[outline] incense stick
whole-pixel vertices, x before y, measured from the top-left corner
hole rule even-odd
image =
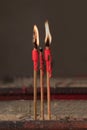
[[[37,71],[34,70],[34,120],[38,119],[37,118]]]
[[[51,102],[50,89],[50,80],[52,69],[51,64],[52,58],[50,48],[50,46],[52,38],[50,33],[48,21],[46,21],[45,24],[45,31],[46,35],[45,40],[45,49],[44,54],[45,56],[46,66],[47,80],[47,108],[48,116],[48,120],[52,119],[51,118]]]
[[[41,95],[41,119],[44,120],[44,91],[43,78],[43,59],[42,48],[40,48],[40,81]]]
[[[34,66],[34,76],[33,74],[34,78],[34,118],[36,121],[37,117],[37,78],[38,64],[38,53],[37,46],[39,46],[39,34],[38,29],[36,25],[34,25],[33,34],[33,38],[34,48],[32,52],[32,58]]]
[[[50,121],[51,117],[51,105],[50,92],[50,83],[49,72],[47,72],[47,95],[48,107],[48,118]]]

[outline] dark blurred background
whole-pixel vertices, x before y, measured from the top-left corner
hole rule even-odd
[[[27,76],[31,77],[33,72],[32,67],[33,69],[33,64],[31,58],[31,52],[33,48],[32,41],[33,24],[37,24],[37,27],[38,25],[40,36],[40,42],[43,47],[44,45],[44,35],[45,37],[44,28],[44,22],[48,19],[50,26],[50,30],[53,38],[51,47],[52,51],[53,59],[53,77],[65,77],[82,76],[86,76],[87,74],[87,1],[85,0],[82,1],[78,0],[44,0],[0,0],[0,78],[2,78],[6,76],[16,77]]]

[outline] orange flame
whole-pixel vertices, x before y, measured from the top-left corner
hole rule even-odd
[[[38,29],[36,25],[34,25],[33,32],[33,43],[34,43],[38,44],[36,45],[39,46],[39,33]]]
[[[49,27],[48,21],[46,21],[45,24],[45,34],[46,32],[45,40],[45,44],[48,40],[51,45],[52,38]]]

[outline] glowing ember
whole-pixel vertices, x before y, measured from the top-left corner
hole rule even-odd
[[[33,32],[33,43],[34,43],[38,44],[36,45],[39,46],[39,33],[38,29],[36,25],[34,25]]]
[[[46,21],[45,24],[45,31],[46,35],[45,39],[45,43],[49,42],[51,45],[52,38],[49,27],[48,21]]]

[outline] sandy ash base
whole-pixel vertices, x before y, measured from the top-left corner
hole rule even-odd
[[[51,104],[51,119],[54,120],[84,120],[82,119],[87,120],[87,101],[80,100],[78,101],[72,101],[74,100],[66,101],[62,100],[60,101],[52,101]],[[12,101],[4,102],[0,102],[0,120],[7,120],[11,121],[14,120],[12,121],[19,120],[33,120],[33,101],[28,101],[24,100],[26,101],[20,100],[22,101]],[[38,110],[37,114],[37,118],[38,120],[42,119],[40,117],[40,101],[38,101],[37,106],[37,110]],[[44,115],[46,121],[47,119],[47,104],[45,100],[44,107]]]
[[[56,100],[51,102],[51,119],[54,120],[87,120],[87,101],[81,100],[71,100],[67,101],[62,100],[56,101]],[[0,120],[7,120],[11,121],[20,120],[32,120],[34,119],[33,114],[33,101],[19,100],[21,101],[8,101],[0,102]],[[52,78],[51,81],[51,87],[87,87],[87,79],[68,78],[55,78],[57,79]],[[23,87],[21,86],[32,87],[33,85],[33,78],[17,78],[13,82],[3,83],[4,82],[0,81],[0,88],[15,87]],[[41,119],[40,114],[40,101],[38,101],[37,104],[37,119],[39,120]],[[47,119],[47,103],[45,100],[44,107],[44,115],[46,121]],[[46,79],[44,79],[44,84],[46,87]],[[39,78],[37,82],[37,83],[39,87]]]

